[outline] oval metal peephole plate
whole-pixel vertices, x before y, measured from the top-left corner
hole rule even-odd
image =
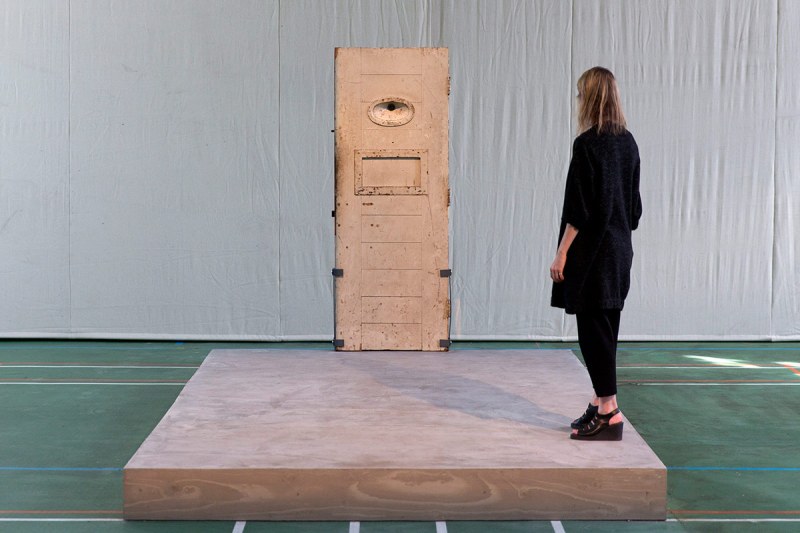
[[[385,98],[374,102],[370,105],[368,113],[370,120],[374,123],[383,126],[391,127],[404,125],[411,121],[414,116],[414,108],[410,101],[400,98]]]

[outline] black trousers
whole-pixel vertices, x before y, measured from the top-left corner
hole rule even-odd
[[[616,356],[620,317],[620,310],[603,310],[576,314],[578,330],[579,344],[595,393],[599,397],[611,396],[617,394],[616,367]]]

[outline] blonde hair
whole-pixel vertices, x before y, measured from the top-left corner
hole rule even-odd
[[[614,75],[609,70],[602,67],[594,67],[583,73],[577,83],[579,101],[578,118],[578,125],[580,132],[584,132],[594,127],[601,133],[619,134],[624,132],[627,126],[621,103],[620,95]]]

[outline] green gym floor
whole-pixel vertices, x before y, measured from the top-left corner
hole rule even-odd
[[[666,522],[362,522],[126,522],[122,520],[122,468],[161,419],[208,353],[215,348],[331,349],[329,343],[213,343],[38,341],[0,341],[0,532],[118,532],[353,533],[452,533],[730,531],[800,532],[800,343],[622,343],[619,352],[619,400],[623,411],[668,468],[668,518]],[[454,343],[452,350],[570,348],[580,355],[575,343]]]

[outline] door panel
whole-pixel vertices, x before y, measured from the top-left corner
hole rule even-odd
[[[367,269],[414,269],[418,270],[422,268],[421,243],[385,243],[371,242],[369,243],[362,243],[362,268]]]
[[[423,293],[423,277],[420,270],[368,270],[364,269],[361,274],[361,292],[362,296],[413,296],[422,297]]]

